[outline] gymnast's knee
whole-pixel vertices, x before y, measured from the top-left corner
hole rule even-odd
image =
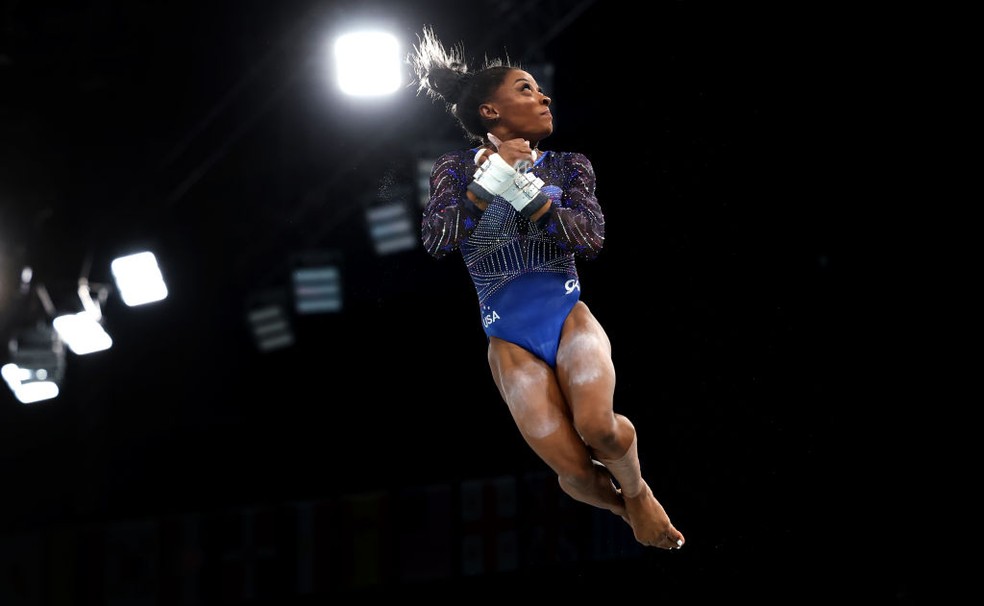
[[[608,451],[617,446],[619,439],[618,422],[617,418],[607,411],[599,411],[586,413],[576,414],[574,421],[575,427],[584,442],[590,447],[595,449],[599,448],[603,450]]]

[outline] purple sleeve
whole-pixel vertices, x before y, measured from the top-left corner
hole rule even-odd
[[[559,199],[551,195],[552,207],[537,222],[557,243],[560,248],[587,259],[596,258],[604,245],[605,225],[604,216],[595,194],[595,173],[589,160],[584,154],[552,152],[533,172],[547,183],[561,188],[562,192]],[[435,162],[430,179],[430,196],[423,212],[422,225],[422,240],[426,251],[437,259],[457,249],[461,242],[471,234],[483,212],[466,198],[466,189],[474,175],[473,151],[463,150],[444,154]]]
[[[423,212],[421,231],[423,244],[426,251],[435,258],[441,258],[457,248],[462,240],[473,231],[483,212],[466,198],[466,188],[474,174],[473,153],[467,150],[447,153],[438,158],[432,170],[430,178],[430,196]]]
[[[595,195],[595,175],[592,165],[585,155],[578,153],[551,153],[556,155],[542,171],[534,170],[545,182],[558,184],[563,191],[559,200],[553,199],[551,209],[536,222],[557,241],[560,247],[586,259],[592,259],[598,256],[604,244],[605,228],[604,215]]]

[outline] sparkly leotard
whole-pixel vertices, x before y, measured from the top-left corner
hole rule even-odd
[[[544,151],[529,170],[545,182],[542,191],[552,199],[551,208],[535,222],[525,219],[509,203],[496,196],[483,212],[466,198],[466,187],[473,180],[475,149],[450,152],[438,158],[431,173],[429,201],[423,212],[422,237],[425,248],[433,257],[441,258],[456,249],[460,251],[477,292],[482,325],[487,334],[521,345],[554,367],[563,322],[581,296],[575,257],[593,259],[600,253],[604,242],[604,217],[595,195],[595,177],[592,165],[582,153]]]

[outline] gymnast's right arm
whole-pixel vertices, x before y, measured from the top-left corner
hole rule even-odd
[[[436,161],[430,176],[430,197],[424,209],[421,227],[422,239],[425,250],[435,258],[441,258],[457,248],[461,242],[473,231],[484,210],[484,203],[481,207],[467,195],[467,185],[471,181],[475,170],[471,153],[466,150],[462,152],[450,152],[443,155]]]

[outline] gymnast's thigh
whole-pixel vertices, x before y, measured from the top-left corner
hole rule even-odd
[[[524,434],[543,435],[548,429],[556,427],[569,418],[569,412],[554,371],[547,363],[524,348],[493,336],[489,342],[489,364],[496,384],[514,419]]]
[[[605,330],[583,301],[579,301],[572,310],[563,327],[557,356],[556,373],[560,387],[573,408],[578,402],[589,401],[603,402],[607,407],[613,395],[615,380],[615,370],[612,358],[611,342]]]

